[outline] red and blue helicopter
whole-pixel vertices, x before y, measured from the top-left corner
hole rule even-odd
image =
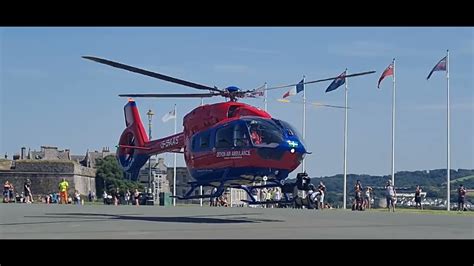
[[[250,197],[249,204],[260,204],[269,202],[258,202],[251,193],[253,189],[267,187],[281,187],[286,203],[291,201],[287,194],[293,192],[295,185],[300,189],[302,184],[285,184],[288,175],[298,167],[308,152],[304,143],[297,130],[287,122],[275,118],[265,111],[253,106],[236,101],[237,99],[261,95],[262,91],[257,89],[249,90],[242,90],[234,86],[221,89],[184,80],[104,59],[85,55],[83,58],[114,67],[193,88],[208,91],[207,93],[177,94],[121,94],[120,97],[130,97],[124,108],[126,129],[121,134],[117,151],[117,158],[124,171],[136,179],[141,168],[152,155],[164,153],[183,153],[188,171],[195,181],[189,183],[190,188],[184,196],[173,196],[179,199],[213,198],[218,197],[229,187],[244,189]],[[184,116],[183,123],[184,128],[183,132],[156,140],[149,139],[142,123],[137,105],[133,98],[145,97],[160,98],[204,98],[218,96],[228,98],[229,101],[199,106]],[[194,191],[200,186],[217,188],[210,194],[195,195]],[[338,77],[305,82],[305,84],[337,79]],[[374,73],[374,71],[346,75],[350,77]],[[254,185],[263,181],[264,185]],[[292,84],[278,88],[297,85]]]

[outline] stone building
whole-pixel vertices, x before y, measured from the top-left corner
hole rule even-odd
[[[23,185],[28,177],[31,181],[32,194],[35,198],[40,195],[45,195],[54,192],[58,192],[58,185],[62,178],[66,179],[70,186],[70,194],[76,189],[83,195],[87,195],[89,191],[95,192],[95,169],[87,168],[71,160],[23,160],[4,160],[0,165],[0,181],[3,185],[7,180],[13,184],[16,193],[23,193]]]
[[[53,146],[41,146],[39,151],[27,149],[22,147],[20,153],[13,156],[13,160],[2,159],[0,163],[0,181],[2,184],[7,180],[13,184],[15,188],[15,192],[20,194],[23,190],[23,185],[28,177],[32,183],[32,192],[34,197],[47,194],[54,192],[58,192],[58,185],[62,178],[66,179],[70,186],[70,193],[77,189],[81,195],[87,195],[90,191],[96,193],[95,175],[96,173],[95,166],[97,158],[103,158],[109,155],[115,155],[115,153],[110,151],[106,146],[102,151],[87,151],[85,155],[72,155],[69,149],[61,150]]]

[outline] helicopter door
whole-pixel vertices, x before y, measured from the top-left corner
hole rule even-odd
[[[208,132],[202,132],[194,136],[192,142],[192,155],[193,165],[198,166],[204,165],[208,163],[209,157],[213,155],[211,144],[211,136],[210,131],[206,131]]]
[[[223,159],[219,161],[220,166],[230,167],[234,165],[234,161],[241,159],[245,156],[249,155],[250,141],[248,134],[248,131],[245,124],[238,121],[226,125],[216,130],[216,141],[215,145],[216,151],[216,158]],[[229,159],[236,159],[234,160],[227,160]]]

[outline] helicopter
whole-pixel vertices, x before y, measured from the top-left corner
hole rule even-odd
[[[255,188],[281,187],[285,199],[274,203],[291,202],[288,194],[293,192],[294,187],[303,188],[306,173],[298,173],[299,184],[284,183],[289,174],[298,167],[309,152],[299,132],[289,123],[273,117],[267,112],[257,107],[237,101],[237,99],[262,96],[262,89],[242,90],[234,85],[222,89],[192,82],[105,59],[91,56],[83,56],[83,58],[107,65],[166,81],[205,91],[207,93],[163,94],[122,94],[118,96],[130,98],[124,107],[125,123],[126,127],[120,137],[116,153],[118,161],[124,172],[130,175],[135,181],[141,168],[151,156],[163,153],[182,153],[189,173],[195,181],[189,182],[190,189],[182,196],[171,196],[181,199],[217,198],[228,188],[237,188],[245,190],[251,199],[243,201],[249,204],[265,204],[274,202],[258,202],[252,194]],[[151,141],[146,133],[134,98],[205,98],[217,96],[224,97],[229,101],[198,106],[183,117],[183,132]],[[213,188],[209,194],[197,195],[193,192],[200,186]],[[337,79],[338,77],[305,82],[305,84]],[[347,75],[347,77],[369,74],[375,71]],[[297,84],[292,84],[275,88],[289,87]],[[263,185],[254,185],[263,181]]]

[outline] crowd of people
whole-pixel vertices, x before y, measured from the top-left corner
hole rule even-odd
[[[325,201],[326,187],[321,180],[317,188],[312,184],[309,185],[305,195],[298,195],[298,193],[294,193],[294,203],[292,207],[298,208],[323,209],[332,207]],[[72,204],[85,204],[78,190],[76,189],[72,195],[69,194],[69,184],[64,177],[58,185],[58,192],[53,192],[37,199],[41,202],[47,203]],[[254,188],[251,192],[253,198],[264,208],[276,208],[287,207],[290,205],[281,203],[284,194],[278,186],[273,188]],[[103,196],[104,204],[111,205],[133,205],[140,206],[143,198],[141,193],[136,189],[132,192],[128,190],[121,192],[117,189],[113,189],[109,194],[104,189]],[[3,203],[34,203],[31,182],[29,178],[25,180],[22,193],[15,192],[14,185],[7,180],[4,184],[3,193]],[[373,188],[369,186],[363,189],[360,179],[356,181],[354,188],[354,199],[352,203],[352,210],[362,211],[367,209],[371,209],[371,203],[373,199]],[[389,179],[385,186],[385,192],[386,206],[388,211],[395,212],[397,200],[397,192]],[[457,190],[458,198],[457,210],[466,210],[465,204],[466,200],[466,189],[461,183]],[[210,206],[221,206],[225,207],[229,206],[227,195],[224,193],[218,197],[210,197]],[[415,208],[419,209],[423,209],[421,197],[422,189],[418,184],[414,193]],[[90,202],[95,201],[97,196],[90,190],[87,197]],[[210,193],[215,194],[217,190],[215,187]],[[248,205],[251,207],[256,207],[256,205]]]

